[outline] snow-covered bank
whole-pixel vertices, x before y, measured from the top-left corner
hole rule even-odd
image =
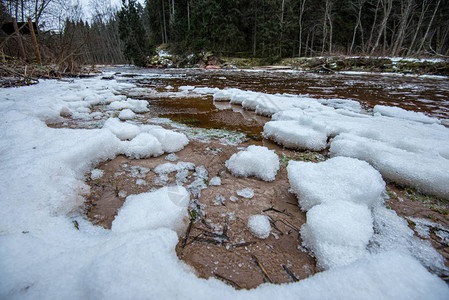
[[[137,113],[143,110],[141,102],[133,102],[114,94],[120,90],[133,87],[112,81],[103,81],[96,78],[66,83],[47,81],[35,86],[0,91],[0,191],[0,299],[144,299],[148,298],[173,299],[181,298],[186,299],[271,299],[275,298],[296,299],[299,295],[306,299],[448,299],[449,290],[443,281],[431,274],[405,250],[395,247],[380,249],[378,254],[371,254],[346,266],[334,268],[294,284],[278,285],[264,285],[252,291],[238,291],[216,279],[198,279],[192,271],[179,261],[174,250],[178,240],[176,232],[185,205],[186,195],[182,189],[165,198],[164,190],[159,191],[167,203],[156,206],[140,203],[154,199],[154,194],[131,197],[111,231],[94,226],[84,218],[83,212],[78,209],[83,202],[82,194],[88,193],[84,178],[98,162],[126,152],[134,139],[140,136],[134,154],[148,154],[140,141],[150,142],[152,147],[161,144],[159,149],[175,150],[186,141],[176,134],[175,143],[166,144],[172,134],[159,136],[160,131],[135,123],[130,131],[114,125],[126,124],[114,119],[111,127],[87,130],[47,128],[45,121],[58,119],[61,110],[65,107],[71,110],[73,116],[87,120],[94,118],[106,119],[117,113],[112,107],[103,114],[91,113],[91,105],[104,103],[119,107],[123,105]],[[147,222],[146,216],[151,216],[157,212],[160,222]],[[307,106],[321,108],[321,104],[310,101]],[[380,217],[372,222],[390,224]],[[136,210],[142,218],[134,219]],[[120,138],[133,140],[123,142]]]
[[[322,100],[299,95],[272,95],[235,89],[218,90],[199,88],[190,93],[211,94],[222,101],[227,100],[234,104],[242,105],[244,109],[253,110],[260,115],[272,116],[272,121],[265,123],[263,135],[284,146],[297,149],[308,149],[318,151],[329,147],[331,156],[346,156],[365,160],[381,172],[384,177],[397,183],[418,188],[422,191],[449,200],[449,149],[449,129],[441,124],[441,120],[429,117],[419,112],[406,111],[405,109],[375,105],[373,113],[364,112],[359,103],[351,100],[337,99]]]

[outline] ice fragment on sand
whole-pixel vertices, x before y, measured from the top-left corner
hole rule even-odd
[[[216,176],[214,177],[209,181],[209,185],[214,186],[219,186],[221,185],[221,181],[220,177]]]
[[[237,190],[237,195],[243,197],[247,199],[250,199],[254,197],[254,190],[250,188],[245,188],[241,190]]]
[[[95,169],[91,171],[91,176],[89,177],[93,180],[94,180],[98,179],[102,177],[104,173],[104,171],[99,169]]]
[[[249,218],[248,222],[248,226],[252,234],[253,234],[257,237],[263,239],[265,239],[269,237],[271,231],[271,227],[270,222],[268,216],[262,215],[253,215]]]

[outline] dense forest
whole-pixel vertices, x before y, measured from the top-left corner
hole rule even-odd
[[[182,55],[207,51],[227,56],[248,57],[295,57],[331,55],[414,56],[449,56],[449,0],[254,0],[250,1],[232,0],[146,0],[143,5],[135,0],[122,0],[122,5],[118,10],[111,7],[108,0],[92,0],[93,15],[88,22],[81,16],[79,4],[65,9],[68,13],[58,15],[60,28],[49,30],[49,12],[44,22],[45,11],[67,1],[55,0],[12,0],[1,2],[1,21],[5,22],[13,16],[19,21],[31,16],[44,29],[39,38],[53,52],[53,56],[61,61],[75,58],[83,63],[117,63],[131,61],[138,65],[144,65],[146,57],[152,55],[156,45],[167,44],[171,52]]]

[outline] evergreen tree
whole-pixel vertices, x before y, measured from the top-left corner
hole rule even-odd
[[[126,58],[132,61],[137,66],[144,66],[146,57],[149,53],[150,48],[148,45],[146,32],[142,22],[143,7],[134,0],[122,0],[122,8],[118,13],[118,22],[119,35],[124,44],[124,54]]]

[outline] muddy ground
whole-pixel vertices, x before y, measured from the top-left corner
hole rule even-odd
[[[323,154],[287,150],[265,140],[264,145],[275,150],[281,159],[281,169],[274,182],[266,182],[256,178],[236,178],[226,170],[225,162],[230,156],[250,144],[242,144],[238,146],[224,145],[216,141],[207,141],[191,140],[188,146],[176,153],[179,161],[191,162],[198,166],[203,166],[209,171],[209,180],[215,176],[220,176],[221,186],[210,186],[202,191],[197,203],[190,208],[191,220],[185,219],[185,229],[179,233],[180,238],[176,250],[179,258],[194,268],[198,276],[203,278],[216,277],[238,288],[252,289],[265,282],[282,283],[291,282],[303,279],[317,272],[315,259],[309,255],[301,245],[302,241],[298,230],[306,221],[306,214],[300,210],[296,197],[290,193],[286,169],[286,165],[289,159],[312,161],[316,162],[325,158]],[[154,172],[155,167],[168,161],[165,154],[159,157],[137,160],[132,160],[121,155],[96,167],[105,171],[101,179],[88,181],[92,191],[86,202],[86,214],[92,222],[105,228],[110,228],[115,216],[125,200],[127,195],[147,192],[168,184],[176,184],[175,172],[170,174],[167,182],[158,182],[159,175]],[[449,229],[448,204],[435,198],[422,195],[411,189],[401,187],[390,183],[386,186],[389,196],[385,204],[404,217],[422,218],[439,223]],[[270,217],[272,228],[271,235],[266,239],[260,239],[251,234],[247,225],[249,217],[255,214],[263,214]],[[447,240],[443,241],[430,229],[430,242],[445,259],[446,265],[449,266],[449,249]],[[254,192],[254,198],[246,199],[237,195],[235,191],[250,187]],[[192,182],[194,170],[190,170],[186,186]],[[215,199],[221,195],[225,199],[222,204]],[[415,224],[409,220],[410,228],[415,229]]]

